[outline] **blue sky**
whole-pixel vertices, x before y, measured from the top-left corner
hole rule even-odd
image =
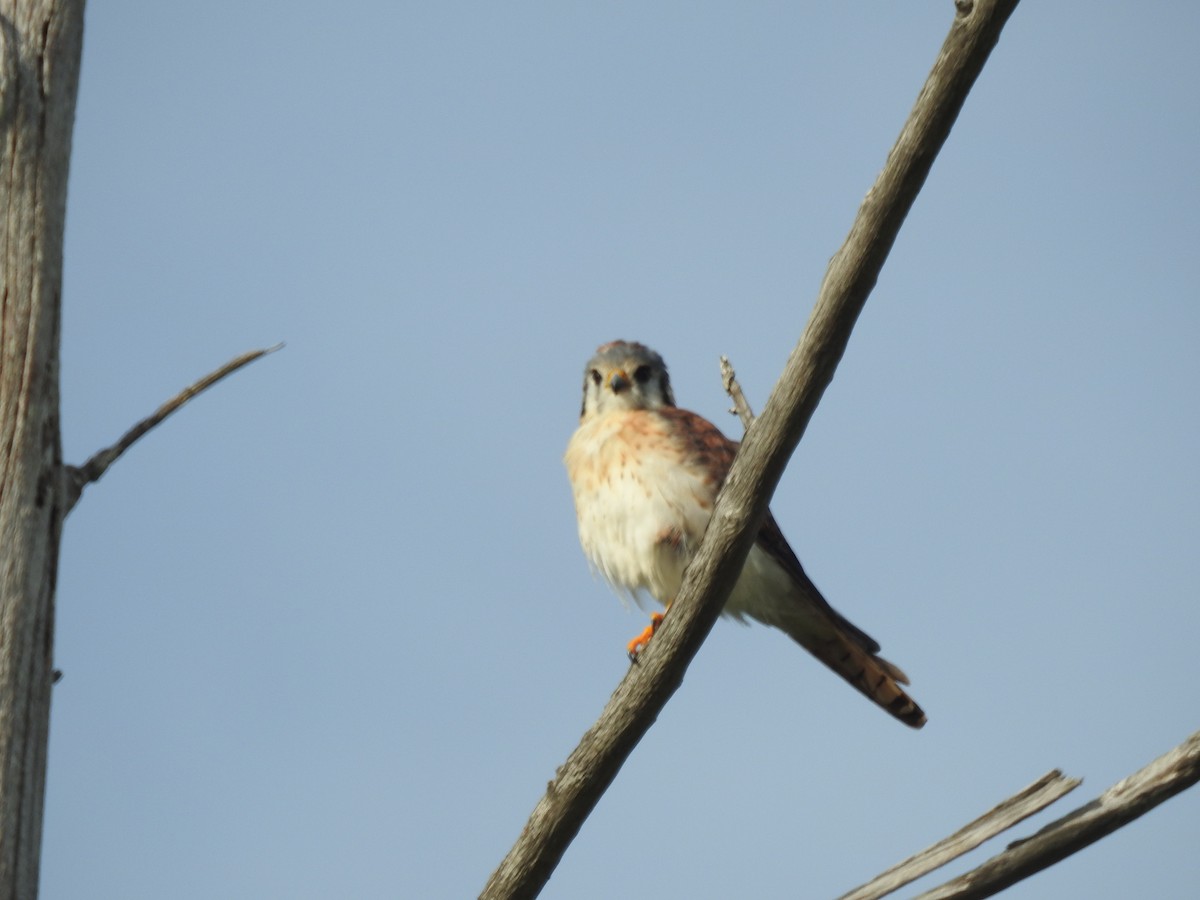
[[[727,353],[759,409],[802,330],[823,273],[913,102],[949,25],[952,4],[401,4],[113,3],[89,5],[69,196],[62,352],[64,455],[77,464],[184,386],[242,351],[286,340],[287,348],[222,383],[142,441],[86,494],[67,522],[59,577],[56,664],[43,864],[43,899],[473,897],[511,844],[548,781],[624,674],[624,644],[645,622],[587,572],[560,457],[576,422],[581,366],[601,341],[641,339],[668,359],[679,400],[736,436],[716,364]],[[871,706],[777,632],[718,623],[679,691],[584,827],[543,897],[833,897],[955,829],[1055,766],[1086,784],[1013,838],[1084,802],[1200,728],[1195,661],[1200,524],[1200,253],[1200,8],[1026,3],[1014,14],[899,238],[840,368],[771,504],[776,518],[825,596],[907,670],[930,725],[914,734]],[[1015,898],[1191,896],[1200,891],[1195,791],[1008,893]],[[949,870],[958,872],[1001,849],[1003,838]]]

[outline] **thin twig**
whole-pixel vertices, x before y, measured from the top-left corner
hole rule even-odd
[[[155,412],[130,428],[117,443],[96,453],[81,466],[64,466],[65,514],[71,510],[78,501],[85,486],[100,479],[112,464],[138,440],[190,400],[226,377],[252,362],[283,347],[283,342],[270,347],[247,352],[235,358],[216,370],[200,379],[160,406]]]
[[[916,900],[975,900],[992,896],[1009,886],[1042,870],[1085,847],[1144,814],[1167,799],[1200,781],[1200,732],[1195,732],[1180,745],[1110,788],[1094,800],[1046,826],[1030,837],[1013,843],[1004,851],[973,870],[919,896]]]
[[[972,822],[928,848],[885,871],[868,883],[845,894],[838,900],[875,900],[892,892],[967,853],[998,834],[1048,806],[1081,784],[1081,780],[1064,776],[1060,770],[1054,770]]]
[[[727,357],[723,355],[719,358],[723,385],[735,405],[730,412],[739,416],[745,430],[749,429],[755,418],[753,411],[745,397],[732,365]]]

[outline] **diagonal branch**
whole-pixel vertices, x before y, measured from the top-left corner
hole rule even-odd
[[[1002,852],[975,869],[919,896],[916,900],[976,900],[994,895],[1007,887],[1044,869],[1091,844],[1149,811],[1166,800],[1200,781],[1200,732],[1196,732],[1181,744],[1132,775],[1114,785],[1094,800],[1046,826],[1029,838],[1015,842]]]
[[[1054,770],[986,813],[930,847],[885,871],[870,882],[842,896],[838,900],[875,900],[890,893],[969,852],[988,840],[1048,806],[1080,785],[1082,780],[1065,777],[1060,770]]]
[[[64,466],[64,516],[71,511],[78,501],[85,486],[100,479],[112,464],[138,440],[190,400],[226,377],[252,362],[283,347],[281,343],[268,348],[249,351],[237,357],[197,381],[166,402],[153,413],[133,426],[117,443],[96,453],[81,466]]]
[[[953,124],[1018,0],[958,0],[953,24],[914,107],[874,186],[865,197],[846,241],[832,259],[808,325],[761,417],[750,428],[718,500],[701,547],[687,570],[680,593],[655,638],[614,692],[601,716],[558,770],[511,850],[492,875],[481,895],[488,900],[535,897],[542,889],[584,821],[682,680],[686,667],[709,632],[741,570],[774,489],[844,351],[855,322],[877,278],[895,238]]]

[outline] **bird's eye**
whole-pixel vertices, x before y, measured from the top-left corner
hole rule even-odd
[[[634,380],[640,384],[645,384],[650,378],[652,373],[649,365],[640,365],[635,370],[633,374]]]
[[[601,384],[602,380],[602,376],[599,370],[595,369],[592,369],[589,374],[592,381],[597,386]]]

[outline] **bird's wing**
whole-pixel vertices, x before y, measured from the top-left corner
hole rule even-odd
[[[780,628],[851,685],[902,722],[916,728],[925,724],[926,718],[920,707],[899,685],[908,684],[908,678],[901,669],[878,655],[881,645],[831,607],[805,572],[798,558],[787,542],[769,511],[756,538],[756,546],[784,571],[795,587],[794,605],[780,610],[768,623]],[[688,466],[708,469],[713,499],[725,480],[739,445],[726,437],[709,420],[689,411],[672,407],[656,411],[661,415],[673,420]]]
[[[927,719],[920,707],[899,685],[908,685],[908,678],[900,668],[878,655],[880,647],[877,642],[830,606],[806,574],[769,512],[758,535],[757,545],[777,564],[786,571],[798,589],[796,615],[783,614],[775,624],[827,666],[875,703],[907,725],[919,729]]]

